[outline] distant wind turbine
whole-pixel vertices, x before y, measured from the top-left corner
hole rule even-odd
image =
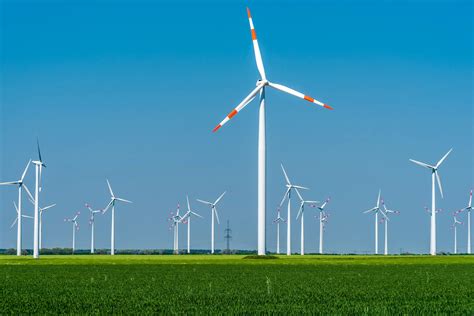
[[[363,212],[364,213],[369,213],[373,212],[375,216],[375,254],[378,254],[378,215],[379,213],[383,215],[386,219],[386,216],[382,211],[380,207],[380,199],[381,191],[379,190],[378,198],[377,199],[376,206],[368,210]]]
[[[28,169],[31,162],[31,160],[30,159],[19,180],[10,182],[6,182],[0,183],[0,185],[14,185],[18,186],[18,197],[17,222],[17,256],[21,256],[22,244],[22,190],[23,186],[29,195],[31,195],[31,194],[28,189],[24,183],[24,179]]]
[[[467,207],[462,209],[461,212],[463,211],[467,211],[467,220],[468,232],[467,249],[467,253],[470,254],[471,254],[471,212],[473,208],[472,205],[472,196],[473,192],[471,189],[470,193],[469,202]]]
[[[291,255],[291,193],[292,189],[301,189],[308,190],[308,188],[296,185],[293,185],[290,181],[288,176],[282,164],[281,163],[281,167],[286,181],[286,188],[287,188],[279,206],[281,208],[286,198],[288,200],[287,217],[287,256]]]
[[[281,216],[280,208],[278,208],[277,211],[277,218],[272,222],[276,223],[277,227],[277,246],[276,253],[279,254],[280,254],[280,223],[284,223],[285,221]]]
[[[127,203],[132,203],[131,201],[121,198],[115,196],[113,192],[110,184],[108,180],[109,179],[106,179],[109,190],[111,196],[111,200],[110,201],[103,211],[103,215],[110,207],[112,207],[111,222],[111,255],[115,255],[115,205],[117,201],[119,201]]]
[[[392,210],[388,209],[387,208],[385,203],[383,199],[382,201],[382,205],[384,209],[383,212],[385,216],[386,217],[382,218],[382,222],[384,222],[385,229],[384,248],[384,255],[388,255],[388,223],[389,219],[388,214],[399,214],[400,212],[396,210]]]
[[[33,254],[33,258],[39,258],[39,194],[42,190],[42,169],[46,167],[42,159],[39,142],[37,138],[37,144],[38,160],[32,161],[35,166],[35,192],[34,203],[35,201],[34,210],[34,237]]]
[[[457,254],[457,226],[463,224],[462,222],[458,221],[456,217],[457,213],[454,213],[453,218],[454,221],[453,222],[452,228],[454,231],[454,254]]]
[[[408,159],[412,162],[428,169],[431,171],[432,179],[432,200],[431,217],[430,240],[430,255],[436,255],[436,205],[435,178],[436,178],[442,199],[443,197],[443,192],[441,182],[438,171],[438,169],[443,162],[451,152],[452,148],[438,161],[437,165],[431,165],[411,159]]]
[[[239,112],[259,94],[260,96],[258,139],[258,255],[266,255],[266,138],[265,115],[265,90],[267,86],[281,91],[305,100],[318,105],[327,109],[332,109],[330,106],[302,93],[282,85],[270,82],[267,80],[256,34],[249,8],[247,8],[248,16],[256,60],[257,68],[261,78],[257,81],[255,89],[236,106],[213,130],[214,133],[219,129]],[[289,216],[287,221],[290,222]]]
[[[94,241],[94,233],[95,219],[95,215],[104,211],[100,209],[95,210],[88,204],[86,202],[85,207],[89,209],[90,215],[89,223],[91,227],[91,246],[90,253],[93,254],[94,254],[95,250]]]
[[[298,190],[299,189],[295,189],[298,196],[300,200],[300,207],[296,217],[297,220],[300,216],[301,227],[300,232],[301,232],[300,239],[300,254],[303,255],[305,254],[304,247],[304,208],[306,204],[315,205],[313,204],[319,203],[319,201],[315,201],[305,200],[303,198]]]
[[[222,198],[226,193],[225,190],[218,198],[214,203],[209,202],[204,200],[197,199],[197,201],[207,205],[211,207],[211,252],[213,255],[215,250],[214,245],[214,237],[215,233],[214,228],[214,220],[216,219],[218,224],[220,224],[216,206],[217,204]]]
[[[80,214],[80,212],[77,212],[75,216],[72,218],[65,218],[64,221],[66,222],[70,222],[73,224],[72,227],[72,252],[74,255],[75,249],[75,238],[76,230],[79,230],[79,225],[77,221],[78,217]]]
[[[319,235],[320,233],[319,240],[319,254],[323,254],[324,227],[328,219],[328,215],[326,211],[324,210],[326,206],[329,202],[331,198],[327,198],[324,203],[320,206],[316,206],[319,211]]]
[[[187,224],[187,251],[188,255],[190,253],[191,225],[191,219],[192,215],[202,218],[204,218],[202,216],[195,212],[191,210],[190,204],[188,196],[186,196],[187,204],[187,208],[188,210],[183,217],[183,223]]]
[[[183,217],[179,215],[180,209],[180,204],[178,203],[176,211],[176,213],[170,212],[170,217],[168,220],[172,222],[171,224],[172,226],[171,227],[173,230],[174,241],[173,242],[173,253],[175,254],[179,254],[179,224],[182,223]]]

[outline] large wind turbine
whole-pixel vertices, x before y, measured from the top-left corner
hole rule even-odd
[[[323,242],[324,226],[328,219],[328,215],[324,210],[326,206],[329,202],[331,198],[327,198],[324,203],[320,206],[316,206],[319,211],[319,234],[320,232],[319,241],[319,253],[323,255]]]
[[[291,255],[291,193],[292,189],[303,189],[307,190],[308,188],[296,185],[293,185],[290,181],[284,168],[282,164],[281,163],[281,167],[286,181],[286,186],[287,188],[279,206],[281,208],[286,198],[288,200],[287,217],[287,256]]]
[[[116,201],[119,201],[128,203],[132,203],[131,201],[117,197],[115,196],[113,192],[110,184],[108,180],[109,179],[106,179],[110,194],[111,194],[111,200],[103,211],[103,215],[110,207],[112,207],[111,224],[111,255],[115,255],[115,207]]]
[[[88,204],[86,202],[85,207],[89,209],[90,215],[89,223],[91,227],[91,246],[90,253],[93,254],[94,254],[95,249],[94,242],[94,231],[95,219],[95,215],[98,213],[100,213],[104,210],[99,209],[95,210]]]
[[[56,206],[56,204],[52,204],[42,208],[40,206],[39,211],[39,248],[41,251],[42,247],[42,215],[44,211],[55,206]]]
[[[436,204],[435,200],[436,196],[435,187],[435,177],[438,184],[441,196],[443,199],[443,192],[440,179],[438,172],[438,169],[442,163],[450,153],[452,151],[452,147],[438,162],[435,166],[431,165],[411,159],[408,159],[412,162],[428,169],[430,169],[432,176],[432,199],[431,218],[430,241],[430,255],[436,255]]]
[[[279,254],[280,254],[280,223],[285,222],[285,221],[281,216],[280,208],[278,208],[277,211],[277,218],[272,222],[276,223],[277,227],[277,246],[276,253]]]
[[[304,200],[298,190],[297,188],[296,190],[297,194],[300,200],[300,207],[296,217],[297,220],[301,215],[300,223],[301,221],[301,225],[300,246],[300,254],[303,255],[305,254],[304,249],[304,208],[306,204],[313,205],[320,202],[318,201],[314,201]]]
[[[180,204],[178,203],[176,211],[176,213],[170,212],[170,217],[168,220],[172,222],[171,225],[173,226],[169,227],[173,229],[173,238],[174,236],[173,245],[173,253],[175,254],[179,254],[179,224],[182,223],[183,217],[179,215],[180,209]]]
[[[191,210],[190,204],[188,196],[186,196],[187,204],[187,208],[188,210],[183,217],[182,222],[186,224],[187,224],[187,252],[189,255],[190,251],[190,242],[191,224],[191,219],[192,215],[202,218],[204,218],[202,216],[195,212]]]
[[[35,166],[35,181],[34,214],[34,237],[33,254],[33,258],[39,258],[39,192],[41,192],[42,188],[41,184],[42,168],[47,168],[42,159],[39,143],[39,141],[37,138],[37,144],[38,160],[32,161]]]
[[[75,249],[75,236],[76,230],[79,230],[79,226],[77,220],[77,219],[80,214],[80,212],[77,212],[75,216],[72,218],[65,218],[64,221],[66,222],[70,222],[73,224],[72,227],[72,248],[72,252],[74,255]]]
[[[467,211],[467,222],[468,234],[467,249],[467,253],[470,254],[471,254],[471,212],[473,208],[472,205],[472,195],[473,193],[471,189],[470,193],[469,202],[467,207],[461,210],[461,212],[463,211]]]
[[[22,244],[22,190],[23,186],[28,193],[31,197],[31,194],[26,186],[23,182],[29,166],[31,162],[31,160],[30,159],[19,180],[10,182],[6,182],[0,183],[0,185],[14,185],[18,186],[18,197],[17,222],[17,256],[21,256]]]
[[[377,199],[376,206],[368,210],[363,212],[363,213],[367,213],[372,212],[375,214],[375,254],[378,254],[378,215],[379,213],[386,217],[386,216],[382,211],[380,207],[380,199],[381,191],[379,190],[378,198]]]
[[[462,222],[458,221],[456,217],[457,213],[454,213],[453,218],[454,221],[452,227],[454,231],[454,254],[457,254],[457,226],[462,224]]]
[[[391,210],[386,207],[384,200],[382,200],[382,205],[384,209],[383,212],[385,216],[382,220],[384,223],[385,236],[384,241],[384,255],[388,255],[388,223],[389,219],[388,214],[399,214],[400,212],[396,210]]]
[[[247,8],[248,17],[249,21],[257,67],[261,78],[256,82],[256,88],[221,121],[212,131],[215,132],[239,112],[259,94],[260,104],[259,111],[258,146],[258,255],[265,255],[266,253],[266,165],[266,138],[265,115],[265,90],[267,86],[277,89],[328,109],[332,109],[331,107],[311,97],[282,85],[271,82],[267,80],[259,47],[251,15],[249,9]]]
[[[217,219],[217,223],[220,224],[216,206],[217,204],[225,194],[225,190],[218,198],[214,203],[198,199],[196,200],[211,207],[211,252],[213,255],[214,251],[214,221],[215,217]]]

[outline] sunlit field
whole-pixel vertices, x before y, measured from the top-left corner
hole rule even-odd
[[[474,256],[405,257],[345,256],[296,256],[265,260],[259,259],[245,259],[241,256],[206,255],[176,256],[45,256],[36,261],[28,257],[0,256],[0,286],[2,294],[0,309],[3,313],[145,313],[284,313],[391,314],[395,313],[422,314],[444,313],[472,315],[474,311]]]

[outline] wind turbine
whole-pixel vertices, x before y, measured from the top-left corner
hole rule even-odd
[[[188,210],[183,217],[182,222],[186,224],[187,224],[187,252],[189,255],[190,251],[190,239],[191,221],[191,216],[193,215],[198,217],[203,218],[202,216],[195,212],[191,210],[190,204],[189,201],[188,196],[186,196]]]
[[[103,215],[110,207],[112,207],[111,224],[111,255],[115,255],[115,205],[117,201],[125,202],[128,203],[132,203],[131,201],[121,198],[115,196],[113,192],[110,184],[108,180],[109,179],[106,179],[110,194],[111,194],[111,200],[103,211]]]
[[[462,224],[462,222],[458,221],[456,217],[457,213],[454,213],[453,218],[454,222],[453,223],[452,228],[454,231],[454,254],[457,254],[457,226]]]
[[[383,212],[385,216],[385,217],[380,220],[383,222],[384,222],[385,235],[384,242],[384,255],[388,255],[388,223],[389,219],[388,214],[399,214],[400,212],[396,210],[391,210],[386,207],[384,200],[382,200],[382,205],[384,209]]]
[[[291,184],[291,183],[284,168],[282,164],[281,165],[281,166],[283,173],[285,177],[287,190],[286,190],[279,207],[281,208],[286,198],[288,200],[287,217],[287,256],[291,255],[291,190],[294,189],[303,189],[308,190],[308,188],[296,185]]]
[[[368,210],[363,212],[364,213],[368,213],[373,212],[375,215],[375,254],[378,254],[378,214],[381,213],[386,219],[386,215],[381,211],[380,204],[380,199],[381,191],[379,190],[378,198],[377,199],[376,206]]]
[[[408,159],[412,162],[425,168],[430,169],[432,176],[432,199],[431,218],[430,241],[430,255],[436,255],[436,205],[435,200],[436,196],[435,187],[435,177],[438,184],[441,196],[443,199],[443,192],[440,179],[438,172],[438,169],[442,163],[450,153],[452,151],[452,147],[438,162],[435,166],[431,165],[411,159]]]
[[[70,222],[73,224],[72,227],[73,234],[72,245],[72,252],[74,255],[75,247],[75,236],[76,230],[79,230],[79,226],[77,220],[77,219],[80,214],[79,210],[73,218],[65,218],[64,221],[66,222]]]
[[[215,217],[217,219],[217,223],[220,224],[216,206],[223,196],[225,195],[226,191],[224,191],[218,198],[214,203],[198,199],[196,200],[211,207],[211,253],[214,254],[214,221]]]
[[[179,215],[180,208],[180,204],[178,203],[176,211],[176,213],[170,212],[171,216],[168,220],[172,222],[171,226],[172,225],[174,237],[173,252],[175,254],[179,254],[179,236],[178,232],[179,226],[178,228],[179,223],[181,223],[183,219],[183,217]]]
[[[31,160],[30,159],[19,180],[10,182],[6,182],[0,183],[0,185],[14,185],[18,186],[18,197],[17,222],[17,256],[21,256],[22,244],[22,188],[24,187],[28,194],[31,196],[31,194],[28,189],[24,183],[24,179],[28,169],[31,162]]]
[[[468,254],[471,254],[471,212],[473,208],[472,205],[472,189],[470,192],[469,202],[467,207],[461,210],[461,212],[465,210],[467,211],[467,220],[468,232],[467,251]]]
[[[95,216],[97,213],[101,213],[103,211],[100,209],[94,210],[90,205],[86,203],[85,206],[85,207],[89,209],[90,212],[90,216],[89,223],[91,227],[91,248],[90,253],[93,254],[94,254],[95,249],[94,242],[94,230],[95,220]]]
[[[267,86],[287,93],[328,109],[333,109],[328,105],[323,103],[311,97],[285,86],[268,81],[266,76],[260,51],[251,15],[249,9],[247,8],[248,17],[249,21],[257,67],[261,78],[256,82],[256,88],[221,121],[212,131],[215,132],[232,118],[254,99],[259,92],[259,117],[258,140],[258,255],[266,255],[266,163],[266,138],[265,115],[265,90]],[[288,222],[291,220],[288,216]]]
[[[35,166],[35,181],[34,214],[34,237],[33,254],[33,258],[39,258],[39,194],[42,190],[42,184],[41,186],[42,178],[42,168],[46,168],[46,166],[43,162],[40,149],[39,141],[37,138],[37,144],[38,160],[32,161]]]
[[[52,204],[42,208],[39,208],[40,213],[39,216],[39,248],[41,251],[42,247],[42,215],[44,211],[55,206],[56,206],[56,204]]]
[[[280,212],[280,208],[278,208],[277,211],[277,218],[272,222],[276,223],[277,227],[277,248],[276,253],[279,254],[280,254],[280,223],[285,222],[286,222],[281,216]]]
[[[324,209],[329,202],[331,198],[327,198],[324,203],[320,206],[316,206],[319,211],[319,234],[320,232],[319,241],[319,253],[323,255],[323,236],[325,223],[326,223],[328,219],[328,215],[324,210]]]
[[[319,201],[310,201],[304,200],[298,190],[296,188],[296,192],[300,200],[300,207],[296,217],[297,220],[301,215],[300,223],[301,221],[301,230],[300,243],[301,241],[300,248],[300,254],[303,255],[305,254],[304,249],[304,206],[307,204],[313,205],[317,203],[319,203]]]

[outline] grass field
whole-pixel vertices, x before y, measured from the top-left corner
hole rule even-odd
[[[273,260],[244,259],[240,256],[225,256],[193,255],[189,256],[73,256],[45,256],[36,261],[28,257],[0,256],[0,287],[1,293],[0,314],[37,313],[129,313],[140,314],[163,313],[275,313],[372,314],[449,314],[474,315],[474,256],[412,256],[377,257],[373,256],[304,256],[281,257]]]

